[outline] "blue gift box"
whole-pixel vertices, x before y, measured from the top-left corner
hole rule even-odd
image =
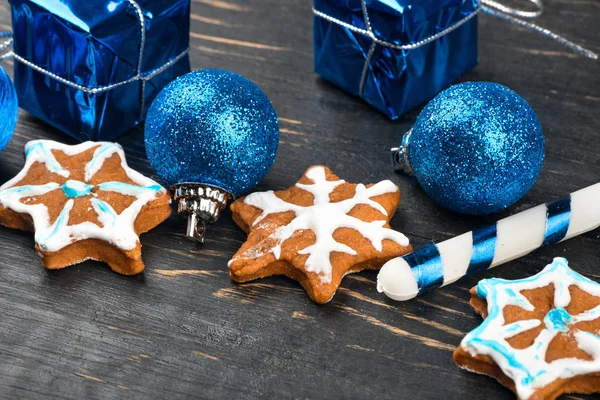
[[[433,97],[477,64],[477,14],[480,9],[479,0],[314,0],[314,37],[315,71],[321,76],[347,91],[362,98],[392,119],[398,118],[401,114]]]
[[[78,140],[113,140],[144,120],[147,111],[152,101],[164,86],[177,77],[191,71],[187,53],[189,45],[190,0],[10,0],[13,26],[13,48],[15,59],[14,81],[20,107]]]

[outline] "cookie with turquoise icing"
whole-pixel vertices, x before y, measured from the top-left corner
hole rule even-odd
[[[47,269],[58,269],[90,259],[106,262],[116,272],[129,275],[141,272],[144,268],[139,235],[157,226],[171,214],[170,197],[166,189],[128,166],[122,147],[116,143],[102,142],[87,142],[76,145],[67,145],[47,140],[36,140],[25,144],[25,166],[15,177],[0,187],[0,223],[8,228],[35,231],[35,247]]]
[[[570,269],[565,258],[555,258],[553,262],[536,275],[529,278],[511,281],[494,278],[483,280],[471,291],[471,305],[485,319],[481,325],[467,334],[454,354],[454,361],[461,367],[471,371],[493,377],[514,392],[518,399],[527,400],[555,399],[563,394],[570,393],[590,394],[600,392],[600,285]]]

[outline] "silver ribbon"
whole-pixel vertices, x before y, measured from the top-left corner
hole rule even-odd
[[[376,46],[380,45],[398,50],[412,50],[434,41],[458,28],[476,15],[482,10],[486,13],[505,20],[514,24],[525,27],[542,34],[564,45],[579,54],[588,58],[597,59],[599,55],[589,50],[584,48],[549,30],[518,18],[516,17],[531,19],[539,17],[543,12],[543,0],[527,0],[536,6],[536,10],[532,11],[523,10],[509,7],[497,1],[491,0],[481,0],[476,10],[449,27],[435,34],[415,43],[400,45],[383,40],[377,37],[373,31],[371,25],[367,7],[366,0],[361,0],[364,21],[367,29],[359,28],[319,11],[313,7],[313,11],[314,15],[335,24],[372,39],[372,43],[367,54],[363,69],[359,86],[359,96],[362,97],[371,59],[374,53]]]
[[[536,18],[540,16],[543,12],[543,4],[542,0],[527,0],[535,5],[537,9],[534,11],[528,11],[509,7],[499,2],[491,0],[482,0],[482,7],[484,11],[490,9],[494,9],[498,12],[516,17],[525,18]]]
[[[12,36],[12,32],[0,32],[0,39],[5,39],[4,41],[0,43],[0,62],[13,56],[10,48],[13,42]]]
[[[539,17],[543,12],[543,0],[527,0],[535,5],[537,9],[534,11],[528,11],[509,7],[493,0],[481,0],[482,6],[482,10],[486,13],[502,19],[509,22],[537,32],[569,48],[578,54],[596,60],[599,55],[547,29],[518,18],[533,19]]]

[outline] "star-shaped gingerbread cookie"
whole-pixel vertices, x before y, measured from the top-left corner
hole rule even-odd
[[[35,231],[35,248],[42,258],[44,266],[49,269],[58,269],[90,259],[106,262],[115,271],[127,275],[141,272],[144,267],[141,257],[141,247],[138,235],[155,227],[171,215],[170,197],[167,191],[154,181],[129,168],[122,148],[119,144],[104,142],[87,142],[71,146],[47,140],[36,140],[25,144],[25,166],[19,174],[0,187],[0,224],[17,229]]]
[[[493,377],[516,393],[517,397],[522,400],[555,399],[565,393],[579,393],[583,394],[600,393],[600,285],[571,270],[565,258],[555,258],[552,264],[533,277],[511,281],[493,278],[481,281],[471,292],[471,306],[485,318],[482,324],[465,337],[454,354],[454,361],[465,369]]]
[[[390,181],[383,181],[373,185],[353,184],[340,179],[324,166],[314,166],[309,168],[295,186],[280,191],[257,192],[237,200],[231,205],[234,221],[248,234],[248,238],[229,263],[231,278],[237,282],[245,282],[273,275],[285,275],[299,282],[316,303],[326,303],[332,298],[345,275],[367,269],[378,269],[389,259],[408,253],[411,249],[408,239],[401,233],[390,229],[389,222],[399,203],[400,195],[398,187]]]

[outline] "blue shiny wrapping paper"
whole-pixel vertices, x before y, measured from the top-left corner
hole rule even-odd
[[[85,87],[103,87],[136,77],[141,43],[141,23],[135,8],[129,0],[10,0],[12,15],[15,54],[60,77]],[[143,81],[137,80],[100,93],[88,93],[68,86],[15,60],[14,80],[20,107],[78,140],[113,140],[143,121],[152,101],[164,86],[177,77],[190,71],[189,58],[185,55],[167,69],[147,81],[142,93]],[[144,16],[146,30],[141,75],[148,74],[182,54],[189,47],[190,0],[136,0]]]
[[[377,44],[370,62],[362,95],[363,99],[392,119],[396,119],[405,112],[431,98],[451,84],[477,64],[477,15],[461,26],[432,42],[411,50],[399,50]],[[374,34],[379,39],[399,45],[412,44],[425,39],[453,25],[478,9],[478,0],[365,0]],[[373,40],[369,37],[353,31],[315,15],[314,20],[314,53],[316,73],[352,94],[359,96],[359,87],[366,58]],[[366,29],[362,8],[361,0],[314,0],[314,9],[358,28]]]

